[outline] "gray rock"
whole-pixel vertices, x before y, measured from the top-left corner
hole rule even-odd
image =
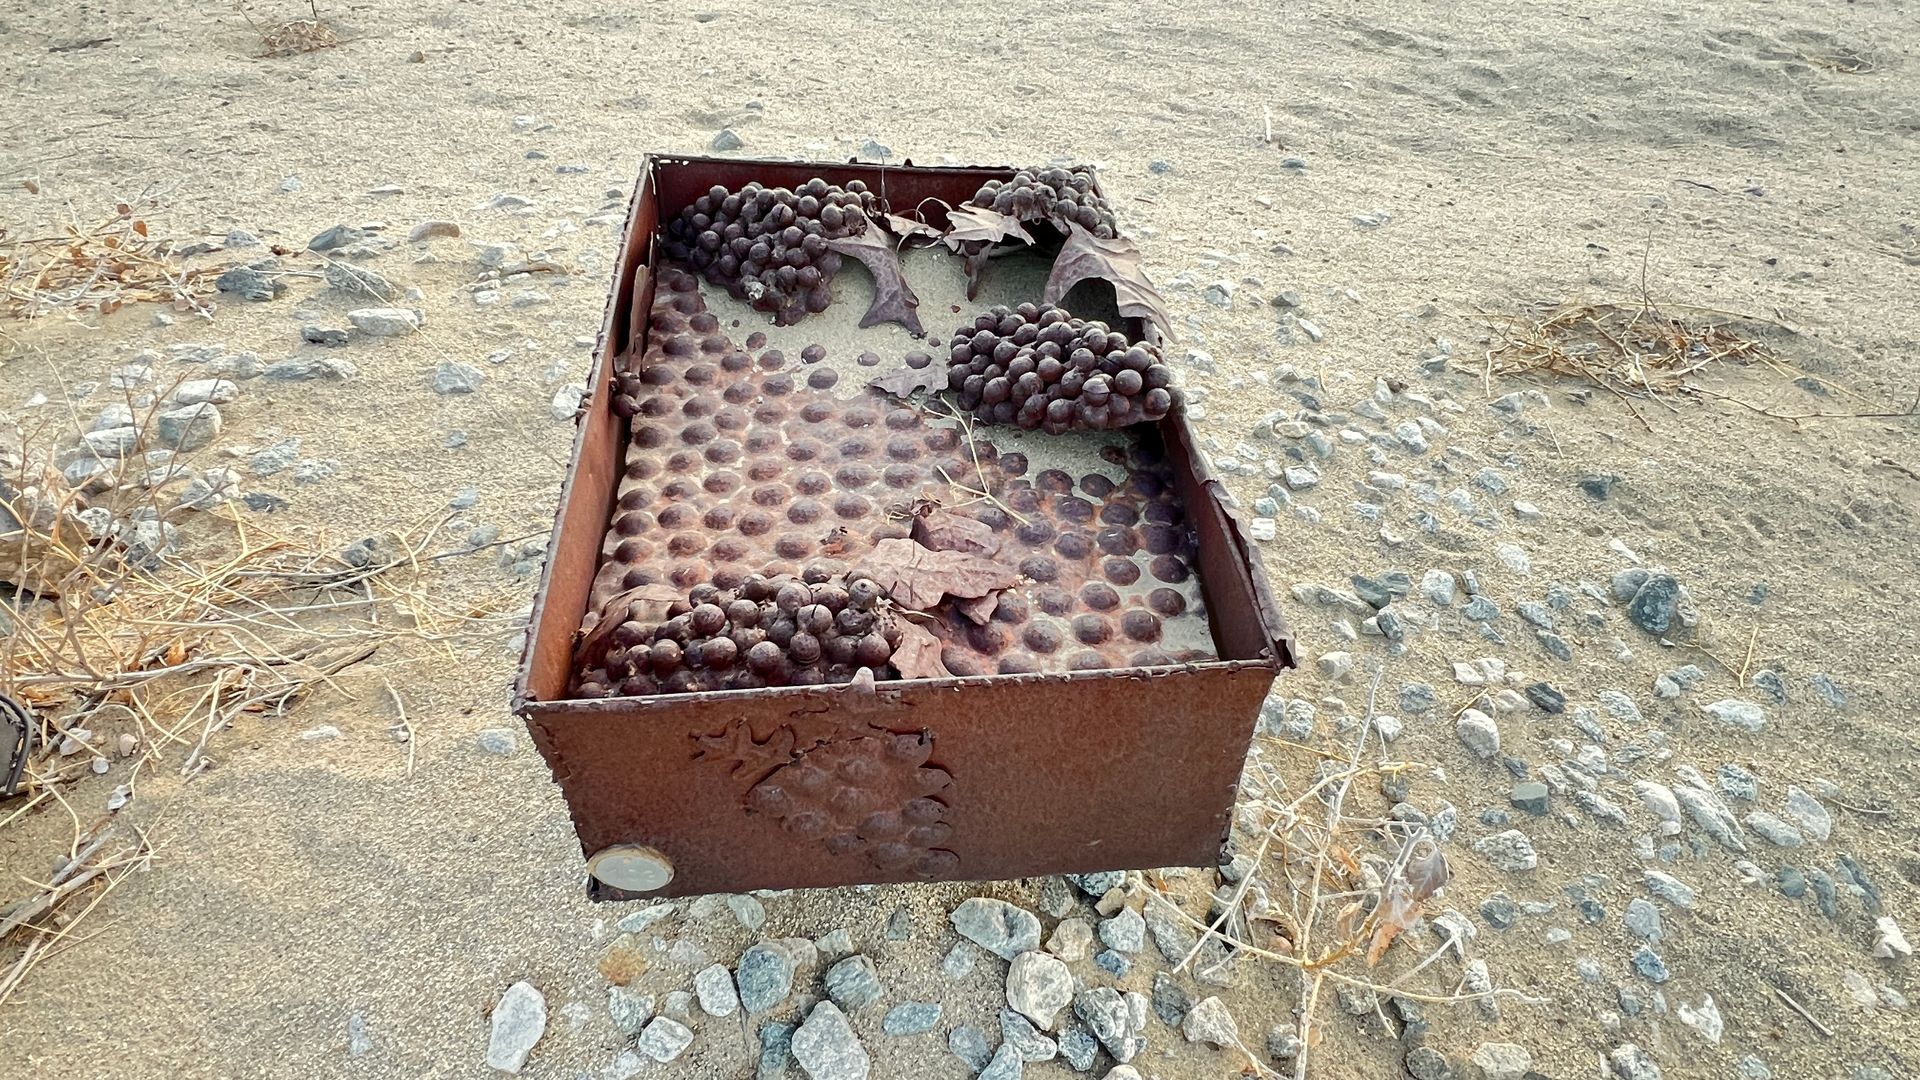
[[[865,955],[852,955],[834,964],[826,971],[824,987],[829,997],[845,1011],[856,1011],[878,1002],[884,995],[884,988],[880,982],[874,963]]]
[[[1499,617],[1499,610],[1496,604],[1484,596],[1473,596],[1462,609],[1463,616],[1472,621],[1485,623],[1493,621]]]
[[[1237,1025],[1224,1003],[1217,997],[1210,997],[1200,1000],[1187,1014],[1180,1029],[1188,1042],[1203,1042],[1222,1048],[1237,1046],[1240,1041]]]
[[[1674,796],[1692,818],[1707,834],[1729,850],[1744,853],[1746,849],[1738,824],[1729,810],[1710,793],[1684,782],[1673,789]]]
[[[869,1057],[841,1010],[830,1001],[822,1001],[813,1006],[806,1019],[793,1034],[791,1047],[793,1056],[811,1080],[865,1080],[871,1070]]]
[[[349,1015],[347,1026],[349,1038],[348,1052],[350,1057],[360,1057],[371,1051],[374,1045],[364,1015],[357,1011]]]
[[[473,365],[452,361],[442,361],[431,375],[430,386],[435,392],[443,395],[454,394],[468,394],[476,392],[484,381],[484,374]]]
[[[755,1075],[756,1080],[783,1080],[789,1075],[788,1066],[791,1060],[791,1043],[795,1025],[786,1022],[768,1021],[762,1025],[759,1032],[760,1052]]]
[[[1831,814],[1819,800],[1797,786],[1789,786],[1784,812],[1800,824],[1806,835],[1816,842],[1824,842],[1831,836],[1832,824]]]
[[[1181,963],[1197,944],[1197,935],[1189,926],[1161,910],[1156,905],[1148,909],[1144,915],[1145,922],[1158,950],[1169,963]]]
[[[1125,1000],[1118,991],[1110,987],[1095,987],[1080,991],[1073,999],[1073,1014],[1087,1025],[1097,1040],[1119,1061],[1129,1061],[1138,1048],[1134,1045],[1130,1013]]]
[[[1418,1046],[1408,1052],[1404,1061],[1408,1073],[1417,1080],[1454,1080],[1454,1074],[1444,1055],[1428,1046]]]
[[[1643,977],[1657,984],[1667,982],[1671,975],[1663,959],[1648,946],[1643,945],[1632,955],[1631,964],[1635,971]]]
[[[216,379],[185,380],[175,388],[171,396],[175,403],[182,406],[206,403],[217,404],[231,403],[238,395],[238,386],[228,379]]]
[[[1696,897],[1695,890],[1671,875],[1657,870],[1644,871],[1644,880],[1649,892],[1683,909],[1689,909],[1693,907]]]
[[[886,1013],[882,1022],[882,1029],[886,1034],[894,1036],[906,1036],[924,1033],[931,1030],[938,1022],[942,1012],[942,1005],[937,1002],[907,1002],[895,1006]]]
[[[1639,586],[1628,603],[1627,612],[1629,619],[1646,632],[1657,636],[1667,634],[1677,622],[1681,588],[1676,579],[1666,573],[1650,573]],[[1616,591],[1619,585],[1616,575]]]
[[[1716,785],[1722,794],[1748,802],[1754,802],[1758,796],[1758,779],[1748,770],[1734,763],[1726,763],[1719,766],[1716,772]]]
[[[423,314],[416,309],[393,307],[377,307],[351,310],[347,317],[354,327],[364,334],[377,337],[392,337],[407,336],[420,330],[424,322]]]
[[[627,1036],[637,1035],[654,1015],[654,997],[642,995],[626,987],[616,985],[609,988],[608,1007],[609,1014],[616,1029]]]
[[[140,433],[138,428],[129,425],[90,431],[81,435],[81,448],[96,459],[107,460],[121,460],[134,453],[139,443]]]
[[[1050,1060],[1057,1055],[1058,1045],[1054,1040],[1041,1034],[1025,1016],[1013,1009],[1002,1009],[999,1016],[1004,1046],[1012,1046],[1023,1062],[1038,1062]]]
[[[544,1033],[547,1018],[546,1003],[543,995],[529,983],[521,980],[509,987],[491,1013],[486,1063],[490,1068],[513,1074],[520,1072],[532,1050]]]
[[[710,140],[710,149],[717,152],[728,152],[741,149],[745,144],[742,138],[731,128],[724,128]]]
[[[758,931],[766,922],[766,914],[764,906],[757,898],[749,895],[736,894],[726,897],[726,906],[740,925],[750,932]]]
[[[664,1016],[657,1016],[648,1024],[635,1043],[635,1048],[641,1053],[660,1063],[670,1062],[678,1058],[690,1045],[693,1039],[693,1033],[688,1027],[673,1018]]]
[[[372,270],[337,261],[329,261],[323,271],[323,279],[329,287],[357,298],[365,298],[383,302],[390,302],[399,298],[402,290],[380,274]]]
[[[1453,574],[1445,570],[1431,569],[1424,574],[1421,580],[1421,589],[1424,595],[1434,603],[1443,606],[1451,605],[1456,597],[1457,582]]]
[[[266,366],[261,373],[266,379],[278,381],[309,381],[321,379],[344,381],[354,378],[358,373],[356,366],[345,360],[328,358],[295,357]]]
[[[1435,690],[1431,685],[1423,682],[1409,682],[1402,687],[1398,696],[1401,712],[1418,714],[1428,712],[1435,704]]]
[[[1474,850],[1486,857],[1494,866],[1502,870],[1513,872],[1532,870],[1538,865],[1538,859],[1529,837],[1521,831],[1511,829],[1484,838],[1473,843]]]
[[[1052,1029],[1057,1013],[1071,1002],[1073,995],[1073,977],[1066,964],[1056,957],[1036,950],[1018,954],[1011,963],[1006,984],[1006,999],[1012,1008],[1032,1019],[1041,1029]]]
[[[1608,1060],[1615,1075],[1622,1080],[1662,1080],[1662,1072],[1650,1054],[1635,1044],[1627,1042],[1611,1051]]]
[[[346,329],[307,324],[301,327],[301,337],[304,342],[329,347],[340,347],[349,344],[349,335]]]
[[[1515,785],[1510,794],[1509,801],[1512,806],[1536,817],[1544,816],[1548,812],[1550,799],[1549,790],[1544,783],[1530,781]]]
[[[1146,922],[1139,912],[1131,908],[1124,908],[1114,916],[1100,923],[1099,930],[1100,939],[1109,947],[1123,953],[1138,953],[1145,947]]]
[[[1151,998],[1153,1012],[1168,1026],[1177,1030],[1193,1004],[1193,999],[1179,983],[1176,977],[1165,971],[1155,972]]]
[[[222,427],[222,418],[217,407],[207,402],[162,412],[155,417],[153,431],[155,445],[182,452],[189,452],[203,448],[217,437]]]
[[[1109,871],[1086,874],[1072,874],[1064,875],[1066,880],[1088,896],[1097,899],[1105,895],[1111,890],[1124,884],[1126,877],[1125,871]]]
[[[1074,1020],[1059,1036],[1057,1042],[1060,1057],[1066,1060],[1070,1067],[1079,1072],[1090,1072],[1099,1049],[1099,1043],[1082,1024]]]
[[[1782,819],[1764,811],[1755,810],[1744,816],[1743,824],[1764,839],[1778,847],[1793,848],[1802,846],[1806,841],[1799,831]]]
[[[743,954],[736,969],[736,980],[741,1001],[750,1013],[763,1013],[771,1010],[787,999],[792,989],[795,972],[796,960],[791,949],[780,941],[758,943],[748,948]]]
[[[235,266],[219,275],[215,283],[218,291],[237,295],[244,300],[258,302],[271,301],[287,289],[286,283],[275,276],[250,266]]]
[[[366,231],[357,227],[339,224],[321,232],[310,240],[306,249],[317,252],[325,252],[357,243],[365,239],[367,235]]]
[[[1532,1068],[1531,1055],[1524,1047],[1510,1043],[1490,1043],[1480,1045],[1470,1057],[1470,1061],[1480,1070],[1486,1080],[1521,1080]]]
[[[951,914],[950,919],[957,932],[1004,959],[1011,961],[1022,953],[1038,949],[1040,942],[1040,922],[1033,914],[1004,901],[992,898],[974,897],[963,902]]]
[[[984,1069],[992,1059],[993,1053],[985,1035],[980,1029],[967,1025],[955,1027],[949,1034],[948,1041],[949,1050],[967,1064],[969,1070],[976,1073]]]
[[[1624,920],[1627,929],[1642,939],[1651,943],[1658,943],[1663,935],[1660,917],[1657,907],[1645,898],[1635,898],[1628,903],[1625,911]]]
[[[1702,711],[1729,725],[1751,732],[1758,732],[1765,726],[1766,716],[1761,706],[1752,702],[1729,698],[1702,706]]]
[[[970,975],[975,965],[978,951],[970,942],[962,941],[956,943],[942,959],[942,969],[949,978],[958,981]]]
[[[1517,920],[1520,913],[1518,907],[1512,899],[1502,892],[1493,894],[1480,904],[1479,909],[1482,916],[1492,928],[1503,930],[1510,928]]]
[[[486,728],[477,733],[476,741],[481,750],[488,753],[501,756],[510,756],[516,751],[517,745],[512,731],[504,728]]]
[[[1094,934],[1093,928],[1085,919],[1070,918],[1061,920],[1049,936],[1047,944],[1048,951],[1063,960],[1076,961],[1085,958],[1089,951]]]
[[[256,475],[264,477],[273,475],[293,465],[299,456],[301,441],[299,437],[291,437],[255,452],[249,460],[250,467]]]
[[[1456,723],[1456,732],[1461,742],[1477,757],[1484,761],[1494,760],[1500,749],[1500,735],[1497,725],[1491,717],[1477,709],[1469,708],[1462,712]]]
[[[1024,1072],[1024,1062],[1017,1050],[1011,1043],[1003,1042],[989,1060],[988,1064],[979,1072],[979,1080],[1021,1080]]]
[[[710,1016],[721,1017],[733,1015],[739,1009],[740,1004],[732,973],[723,965],[715,963],[701,970],[694,976],[694,987],[702,1010]]]
[[[913,917],[911,909],[903,904],[896,908],[890,915],[886,925],[885,938],[890,941],[905,941],[911,937],[913,929]]]

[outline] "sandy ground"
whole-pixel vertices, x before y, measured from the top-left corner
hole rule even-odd
[[[1545,1077],[1590,1076],[1621,1043],[1643,1046],[1668,1076],[1775,1076],[1902,1077],[1920,1074],[1911,962],[1873,959],[1874,918],[1843,886],[1835,919],[1773,887],[1779,863],[1827,870],[1850,855],[1901,926],[1920,928],[1920,851],[1912,837],[1920,429],[1911,417],[1780,421],[1728,403],[1641,404],[1645,425],[1603,392],[1581,404],[1558,382],[1519,418],[1488,408],[1487,398],[1536,385],[1422,370],[1444,340],[1463,369],[1484,356],[1482,312],[1533,300],[1640,296],[1754,314],[1782,358],[1865,399],[1811,392],[1763,370],[1703,372],[1706,386],[1782,414],[1898,411],[1915,391],[1919,109],[1911,12],[1896,3],[1702,4],[1685,13],[1613,7],[1514,14],[1490,5],[1349,4],[1287,12],[1255,5],[697,10],[653,3],[621,15],[564,0],[489,6],[435,1],[405,7],[322,5],[349,40],[314,55],[266,60],[240,11],[56,2],[0,14],[0,222],[27,231],[157,192],[166,231],[219,238],[237,228],[294,248],[333,224],[460,219],[469,238],[552,252],[578,272],[534,281],[546,300],[475,305],[473,249],[439,240],[423,262],[405,244],[367,264],[423,290],[424,333],[337,350],[360,369],[353,382],[245,386],[222,446],[302,438],[302,456],[336,463],[330,480],[247,479],[290,502],[273,525],[339,542],[410,523],[472,485],[481,497],[459,524],[516,537],[545,530],[571,434],[549,400],[586,369],[615,234],[583,220],[629,189],[639,153],[702,150],[723,125],[764,156],[846,158],[872,138],[918,161],[1095,160],[1173,302],[1183,347],[1210,353],[1200,430],[1228,454],[1267,412],[1300,407],[1266,378],[1282,362],[1319,378],[1330,407],[1352,408],[1384,377],[1441,403],[1434,451],[1383,467],[1470,495],[1493,529],[1441,505],[1437,531],[1417,531],[1404,493],[1373,523],[1350,508],[1372,465],[1345,446],[1281,521],[1267,564],[1282,587],[1391,570],[1477,572],[1506,645],[1427,605],[1404,652],[1339,633],[1339,609],[1289,601],[1305,664],[1280,693],[1364,709],[1366,665],[1384,661],[1383,697],[1416,680],[1439,688],[1434,711],[1406,714],[1397,755],[1442,766],[1414,781],[1410,803],[1459,808],[1447,905],[1475,918],[1473,957],[1542,1004],[1435,1008],[1429,1042],[1459,1067],[1483,1041],[1520,1043]],[[513,756],[484,753],[477,732],[518,726],[505,707],[517,641],[491,640],[385,658],[421,732],[417,773],[406,779],[378,680],[360,678],[286,719],[246,724],[216,741],[218,767],[179,792],[153,869],[109,898],[100,935],[43,966],[4,1012],[4,1054],[21,1076],[481,1076],[492,1003],[518,979],[544,991],[551,1019],[526,1076],[600,1075],[622,1050],[596,964],[629,906],[589,905],[565,808],[522,732]],[[958,1022],[996,1030],[1004,966],[988,960],[957,984],[941,973],[953,904],[981,891],[1036,907],[1034,882],[838,891],[770,897],[760,934],[691,914],[657,933],[730,965],[753,938],[849,930],[896,1000],[943,1001],[935,1033],[891,1039],[871,1014],[855,1019],[878,1076],[966,1076],[943,1034]],[[1606,716],[1607,744],[1670,751],[1617,764],[1602,791],[1626,809],[1625,828],[1561,807],[1537,820],[1506,807],[1511,775],[1466,753],[1449,717],[1473,698],[1450,664],[1495,655],[1591,708],[1610,689],[1638,702],[1639,724]],[[278,300],[156,326],[148,309],[75,323],[8,325],[0,409],[94,380],[142,349],[211,341],[273,361],[300,353],[300,324],[340,320],[347,304],[306,281]],[[1828,792],[1832,838],[1801,850],[1722,851],[1690,824],[1672,863],[1635,850],[1658,830],[1627,782],[1729,763],[1760,777],[1759,807],[1779,814],[1788,785]],[[1574,659],[1553,660],[1513,608],[1631,566],[1614,542],[1678,574],[1702,610],[1704,652],[1662,648],[1611,604],[1580,595],[1560,626]],[[1663,902],[1665,985],[1634,975],[1623,912],[1649,868],[1675,874],[1700,894],[1689,912]],[[1330,1010],[1316,1076],[1395,1076],[1406,1048],[1372,1019]],[[1292,972],[1246,963],[1224,997],[1256,1051],[1299,1002]],[[735,1019],[700,1018],[692,1050],[644,1075],[750,1076],[755,1033]],[[436,588],[454,602],[528,604],[533,585],[489,551],[445,562]],[[1570,758],[1586,739],[1564,716],[1525,711],[1500,718],[1508,752],[1538,765]],[[1163,1078],[1236,1075],[1239,1058],[1188,1044],[1154,1019],[1140,1071]],[[45,818],[0,833],[0,867],[41,876],[67,823]],[[1539,868],[1503,873],[1471,843],[1512,826],[1533,836]],[[1768,726],[1752,736],[1707,719],[1695,706],[1729,696],[1767,701]],[[689,949],[659,957],[635,987],[653,995],[690,988]],[[439,397],[427,379],[448,358],[485,371],[478,393]],[[1710,993],[1726,1023],[1716,1044],[1667,1012]],[[1754,662],[1784,677],[1783,706],[1736,682],[1755,625]],[[1552,907],[1495,930],[1478,908],[1494,892]],[[1656,697],[1654,677],[1691,662],[1706,679],[1675,701]],[[1265,301],[1285,289],[1325,340],[1312,340]],[[1350,650],[1363,671],[1334,686],[1312,661]],[[1145,990],[1163,965],[1148,950],[1120,986]],[[1466,483],[1493,465],[1510,488],[1499,499]],[[525,214],[480,208],[501,191],[534,201]],[[1225,310],[1199,296],[1217,279],[1235,287]],[[912,936],[890,942],[883,926],[904,906]],[[1786,1008],[1777,987],[1821,1020],[1828,1037]],[[260,23],[305,11],[252,3]],[[1228,478],[1249,505],[1266,480]],[[1569,886],[1605,910],[1590,926]],[[1619,478],[1603,502],[1578,482]],[[296,737],[324,722],[338,740]]]

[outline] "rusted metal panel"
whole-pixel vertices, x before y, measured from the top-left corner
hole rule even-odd
[[[1207,862],[1220,850],[1258,709],[1277,671],[1293,665],[1291,641],[1253,551],[1220,485],[1198,474],[1192,432],[1178,410],[1159,425],[1177,486],[1199,537],[1199,573],[1219,660],[1156,668],[884,682],[869,690],[839,686],[717,691],[641,698],[566,699],[574,641],[587,607],[622,467],[627,425],[611,409],[614,366],[642,352],[653,306],[652,237],[658,226],[711,187],[863,179],[899,206],[934,199],[956,205],[1009,169],[888,167],[673,158],[646,161],[630,212],[590,385],[514,697],[568,804],[586,856],[641,853],[648,880],[657,861],[672,877],[648,896],[931,879],[981,879]],[[637,896],[595,881],[591,895],[607,900]]]

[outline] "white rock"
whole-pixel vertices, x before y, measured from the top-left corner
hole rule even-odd
[[[1217,997],[1208,997],[1196,1004],[1188,1012],[1181,1025],[1182,1033],[1189,1042],[1203,1042],[1222,1048],[1239,1045],[1240,1038],[1235,1021],[1224,1003]]]
[[[1012,961],[1007,978],[1006,995],[1010,1007],[1032,1020],[1041,1030],[1052,1030],[1057,1013],[1072,1001],[1074,976],[1062,960],[1042,952],[1030,951],[1021,954]]]
[[[1818,799],[1797,786],[1789,786],[1784,812],[1802,826],[1807,836],[1817,842],[1824,842],[1830,837],[1832,829],[1832,818],[1830,813]]]
[[[1761,706],[1753,702],[1728,698],[1701,707],[1702,711],[1728,724],[1750,732],[1756,732],[1764,728],[1766,717]]]
[[[1495,720],[1479,710],[1470,708],[1463,711],[1456,723],[1456,731],[1461,741],[1477,757],[1483,760],[1493,760],[1500,752],[1500,735]]]
[[[544,996],[528,982],[520,981],[508,988],[491,1014],[491,1031],[485,1062],[491,1068],[513,1074],[520,1072],[534,1046],[544,1033],[547,1016]]]
[[[1520,1080],[1532,1068],[1532,1060],[1529,1052],[1522,1046],[1510,1043],[1484,1043],[1471,1056],[1471,1062],[1481,1070],[1486,1080]]]
[[[647,1024],[635,1044],[637,1050],[658,1062],[665,1063],[677,1059],[693,1041],[693,1035],[690,1029],[675,1019],[664,1015],[657,1016]]]
[[[1893,918],[1881,915],[1876,922],[1878,934],[1873,950],[1873,955],[1878,958],[1887,959],[1906,958],[1911,956],[1913,951],[1902,931]]]
[[[698,972],[694,979],[695,990],[702,1010],[711,1016],[720,1017],[730,1016],[739,1009],[739,1001],[732,974],[726,966],[716,963]]]
[[[424,315],[417,309],[390,307],[356,309],[348,313],[348,319],[359,331],[370,336],[383,337],[394,337],[410,335],[420,330],[424,322]]]
[[[1724,1031],[1723,1019],[1711,994],[1705,994],[1701,1005],[1696,1009],[1684,1003],[1679,1004],[1676,1011],[1678,1017],[1681,1021],[1701,1034],[1712,1045],[1718,1045]]]

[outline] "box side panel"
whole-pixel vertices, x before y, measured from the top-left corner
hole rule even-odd
[[[670,860],[675,877],[658,895],[934,879],[1001,879],[1046,873],[1210,863],[1221,848],[1256,711],[1273,680],[1269,668],[1219,668],[1097,678],[1026,677],[903,686],[864,693],[840,688],[637,702],[629,712],[542,705],[531,710],[535,739],[564,791],[587,857],[614,844],[642,844]]]
[[[635,324],[631,312],[650,310],[652,295],[649,262],[652,235],[657,221],[651,168],[643,167],[617,259],[614,279],[578,425],[529,629],[529,637],[514,691],[517,708],[530,701],[564,698],[574,637],[584,615],[598,559],[599,539],[611,510],[622,454],[624,423],[612,413],[612,374],[619,357],[630,350],[634,333],[644,334],[645,320]]]

